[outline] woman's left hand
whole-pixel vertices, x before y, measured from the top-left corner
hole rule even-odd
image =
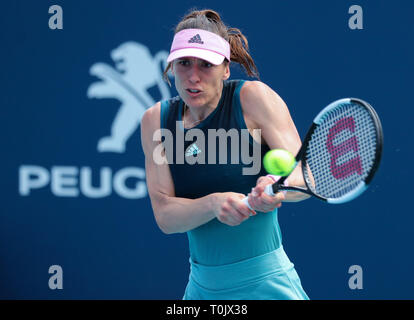
[[[285,196],[283,192],[279,192],[273,196],[271,196],[265,193],[264,190],[267,185],[274,183],[273,179],[266,176],[262,176],[258,178],[256,186],[252,190],[248,195],[248,201],[253,210],[263,212],[270,212],[277,208],[281,207],[282,203],[281,202],[285,200]]]

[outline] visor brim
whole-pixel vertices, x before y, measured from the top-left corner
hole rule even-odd
[[[219,65],[224,61],[225,57],[222,55],[212,51],[200,49],[198,48],[186,48],[184,49],[180,49],[173,52],[168,56],[167,61],[169,63],[174,60],[185,57],[193,57],[205,60],[215,65]]]

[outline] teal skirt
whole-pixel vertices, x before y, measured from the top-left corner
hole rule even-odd
[[[190,257],[190,263],[191,269],[189,279],[183,299],[186,300],[309,300],[309,298],[303,289],[297,273],[282,247],[282,246],[271,252],[255,257],[238,262],[219,266],[207,266],[196,263]]]

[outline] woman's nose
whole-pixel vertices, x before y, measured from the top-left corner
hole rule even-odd
[[[190,68],[189,73],[189,79],[190,81],[195,83],[200,81],[199,71],[197,66],[195,65],[194,65]]]

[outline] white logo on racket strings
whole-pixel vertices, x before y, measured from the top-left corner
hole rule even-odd
[[[218,164],[243,164],[251,167],[245,167],[241,170],[243,175],[255,175],[259,173],[261,168],[261,147],[260,143],[250,143],[250,133],[248,129],[244,129],[238,130],[233,128],[227,131],[224,129],[207,129],[207,136],[201,129],[195,128],[189,130],[184,134],[182,121],[176,121],[175,140],[172,132],[165,128],[156,130],[153,135],[153,142],[161,142],[154,148],[153,155],[154,162],[159,165],[166,164],[196,164],[217,164],[217,154],[218,156]],[[256,141],[260,141],[261,129],[254,129],[252,135]],[[193,142],[184,152],[184,147],[185,141],[195,141]],[[201,152],[206,149],[206,144],[208,147],[208,152]],[[228,140],[232,141],[228,149]],[[175,152],[175,163],[174,160],[174,150]],[[249,154],[251,149],[253,154]],[[230,155],[227,154],[230,149]]]

